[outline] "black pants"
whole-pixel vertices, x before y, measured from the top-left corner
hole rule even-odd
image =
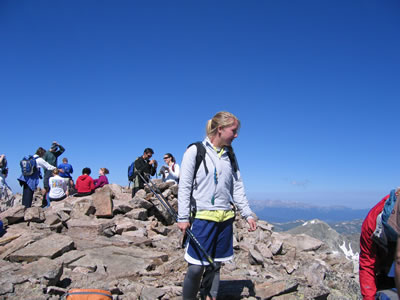
[[[27,208],[31,207],[33,198],[34,191],[32,191],[26,183],[23,183],[23,191],[22,200],[22,204]]]
[[[82,197],[90,195],[94,193],[94,191],[90,191],[92,192],[82,193],[77,193],[72,196],[76,197]]]

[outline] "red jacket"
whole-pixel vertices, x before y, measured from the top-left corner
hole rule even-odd
[[[387,195],[377,204],[370,210],[362,225],[361,231],[360,242],[359,272],[359,279],[361,291],[364,300],[374,300],[377,291],[376,280],[376,274],[379,268],[379,256],[376,254],[379,250],[377,245],[371,238],[372,233],[375,231],[377,217],[383,210],[385,202],[391,195]]]
[[[88,175],[84,174],[85,175],[82,175],[77,178],[75,186],[78,193],[87,193],[92,192],[95,188],[94,182],[92,178]]]

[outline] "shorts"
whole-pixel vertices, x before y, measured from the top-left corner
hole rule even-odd
[[[227,261],[233,259],[233,225],[234,217],[223,222],[217,222],[199,219],[195,219],[192,225],[191,231],[208,254],[212,257],[214,261],[219,262]],[[191,239],[189,239],[184,258],[189,263],[197,265],[210,265],[205,255],[199,250]]]

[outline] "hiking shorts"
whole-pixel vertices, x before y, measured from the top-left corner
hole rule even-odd
[[[217,222],[199,219],[195,219],[191,227],[192,232],[206,252],[217,262],[221,262],[231,260],[233,259],[233,225],[234,217],[223,222]],[[197,247],[191,239],[189,239],[184,258],[188,263],[198,265],[210,265],[206,257]]]

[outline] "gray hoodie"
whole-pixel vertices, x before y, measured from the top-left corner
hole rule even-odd
[[[235,204],[244,218],[251,217],[252,212],[249,206],[246,196],[243,183],[241,179],[239,169],[235,174],[232,167],[226,150],[220,158],[207,137],[203,142],[206,149],[206,163],[209,173],[206,175],[203,161],[196,174],[196,185],[194,185],[193,196],[196,202],[197,211],[206,210],[232,210],[231,201]],[[181,165],[178,198],[178,222],[189,222],[190,199],[197,151],[197,146],[193,145],[186,150]],[[215,179],[215,174],[217,174],[217,182]]]

